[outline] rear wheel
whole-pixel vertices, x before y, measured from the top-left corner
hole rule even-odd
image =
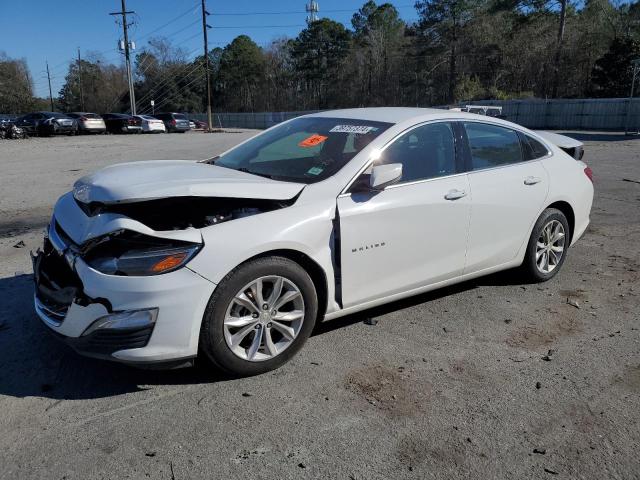
[[[265,257],[248,262],[236,268],[217,286],[205,312],[200,338],[200,348],[216,366],[233,375],[246,376],[260,374],[279,367],[296,354],[312,332],[318,311],[317,295],[312,279],[300,265],[284,257]]]
[[[556,275],[564,263],[570,243],[570,229],[566,216],[559,210],[551,208],[544,210],[534,226],[527,246],[527,250],[522,267],[528,278],[536,282],[547,281]]]

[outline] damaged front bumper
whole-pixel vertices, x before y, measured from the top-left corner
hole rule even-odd
[[[93,269],[77,254],[76,247],[68,237],[61,235],[53,218],[43,250],[39,250],[33,257],[35,288],[34,303],[36,312],[48,329],[79,353],[88,356],[141,365],[178,362],[195,357],[197,353],[200,327],[205,308],[216,285],[186,267],[161,275],[145,277],[106,275]]]

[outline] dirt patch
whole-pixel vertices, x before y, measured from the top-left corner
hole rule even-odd
[[[569,298],[572,297],[582,299],[586,298],[586,291],[582,289],[570,290],[572,289],[562,289],[558,291],[558,292],[561,297]]]
[[[411,471],[423,464],[457,466],[464,464],[464,453],[461,447],[454,445],[449,445],[435,448],[424,440],[412,437],[406,437],[400,441],[396,455],[401,464]]]
[[[559,338],[576,334],[582,332],[581,323],[573,306],[564,306],[561,310],[550,310],[546,320],[537,325],[526,325],[512,331],[507,337],[505,341],[509,346],[521,348],[532,349],[544,346],[548,346],[556,342]]]
[[[625,368],[622,374],[616,375],[613,379],[613,385],[620,385],[634,392],[640,392],[640,364],[635,366],[629,366]]]
[[[373,366],[375,367],[367,367],[351,372],[347,375],[345,383],[347,389],[358,394],[371,405],[391,416],[398,417],[412,416],[424,410],[430,401],[433,391],[431,382],[423,377],[419,373],[405,367]]]

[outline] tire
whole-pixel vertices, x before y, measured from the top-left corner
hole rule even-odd
[[[521,267],[525,276],[529,280],[537,283],[547,281],[554,277],[564,264],[571,241],[571,232],[567,218],[561,211],[553,208],[548,208],[542,212],[533,228],[527,247],[524,261]],[[551,243],[549,248],[548,232],[551,232],[551,239],[558,237],[559,239]],[[543,244],[548,248],[543,251]]]
[[[318,310],[318,300],[314,284],[308,273],[298,264],[286,258],[274,256],[253,260],[241,265],[228,274],[215,289],[204,314],[200,337],[200,349],[213,364],[227,374],[241,377],[261,374],[277,368],[294,356],[304,344],[314,328]],[[257,299],[252,288],[257,280],[262,280],[262,292],[269,307],[258,312],[253,301]],[[289,296],[294,299],[278,306],[278,300],[271,302],[269,298],[273,292],[278,278],[282,279],[280,299],[284,301]],[[244,306],[247,302],[240,304],[234,300],[243,292],[243,299],[248,299],[253,309]],[[225,318],[246,322],[239,326],[225,324]],[[240,337],[234,350],[229,344],[232,336]],[[292,339],[286,337],[281,331],[297,332]],[[287,313],[302,320],[283,320]],[[267,335],[271,342],[271,347],[267,350]],[[256,337],[260,348],[256,349]],[[291,328],[283,330],[283,325]],[[270,354],[272,347],[275,354]]]

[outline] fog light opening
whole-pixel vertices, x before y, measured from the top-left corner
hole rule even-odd
[[[98,330],[135,330],[154,326],[158,313],[158,308],[151,308],[153,309],[136,310],[116,312],[99,318],[92,323],[83,333],[82,336],[88,335]]]

